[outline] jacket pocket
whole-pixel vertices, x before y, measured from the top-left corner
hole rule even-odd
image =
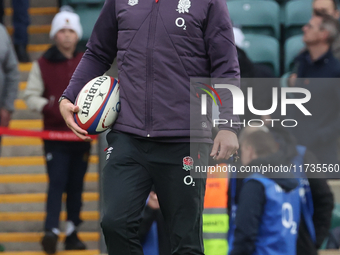
[[[176,35],[172,34],[170,37],[173,43],[177,53],[180,58],[183,65],[189,77],[190,76],[194,76],[207,77],[209,76],[210,66],[207,54],[206,53],[204,40],[201,38]]]
[[[182,62],[189,77],[209,77],[210,75],[210,65],[208,60],[204,58],[196,57],[188,57],[182,56],[181,59]]]
[[[133,38],[136,33],[136,31],[134,30],[121,30],[123,31],[118,31],[117,47],[119,51],[122,50],[127,50],[129,46],[132,41]]]

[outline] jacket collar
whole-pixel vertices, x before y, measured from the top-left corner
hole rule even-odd
[[[48,61],[55,62],[61,62],[69,60],[58,50],[58,49],[56,45],[54,45],[46,51],[43,55],[43,58],[47,59]],[[73,54],[73,58],[74,57],[79,53],[79,49],[78,51],[77,47]]]
[[[309,64],[314,64],[316,65],[326,63],[333,57],[332,51],[331,47],[327,52],[317,59],[318,60],[313,61],[308,50],[306,50],[303,54],[303,55],[305,59],[308,63]]]

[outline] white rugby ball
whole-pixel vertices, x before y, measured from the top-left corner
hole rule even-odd
[[[80,109],[78,113],[75,113],[74,118],[76,123],[83,129],[87,130],[89,134],[97,134],[103,132],[112,126],[117,117],[120,110],[119,91],[119,84],[117,80],[109,76],[100,76],[93,79],[86,84],[79,93],[76,100],[75,105],[79,106]]]

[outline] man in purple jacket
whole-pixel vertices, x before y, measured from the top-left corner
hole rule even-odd
[[[60,110],[67,124],[74,133],[84,140],[90,139],[85,131],[75,124],[72,114],[80,109],[73,104],[78,93],[87,82],[108,70],[115,57],[117,57],[120,88],[121,111],[107,138],[109,146],[107,153],[107,163],[103,171],[103,217],[101,223],[109,255],[143,254],[138,238],[138,228],[145,202],[153,183],[157,193],[161,209],[171,237],[172,254],[203,254],[202,227],[202,213],[205,188],[205,177],[203,173],[199,178],[193,178],[188,170],[193,169],[196,165],[203,166],[208,164],[209,156],[219,159],[228,158],[238,150],[237,126],[221,125],[211,150],[211,123],[207,124],[209,117],[198,114],[196,132],[191,132],[194,126],[190,122],[190,77],[224,78],[228,80],[239,80],[239,68],[230,17],[224,0],[202,0],[194,2],[187,0],[172,1],[158,0],[107,0],[94,28],[85,53],[60,101]],[[220,118],[238,122],[238,117],[234,115],[230,94],[220,93],[224,105],[220,107]],[[194,134],[194,139],[190,140],[190,134]]]

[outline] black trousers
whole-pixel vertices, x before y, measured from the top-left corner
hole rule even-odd
[[[66,202],[67,216],[67,220],[72,221],[77,226],[82,222],[80,218],[80,212],[82,204],[83,181],[87,168],[90,149],[90,143],[84,142],[74,142],[52,141],[44,141],[44,147],[49,181],[48,194],[46,208],[47,213],[45,223],[45,231],[60,227],[59,226],[59,218],[61,209],[63,192],[66,192],[67,196]]]
[[[138,230],[142,211],[151,188],[154,183],[161,210],[169,232],[172,254],[203,255],[202,223],[202,215],[206,178],[205,173],[198,177],[192,178],[189,171],[185,170],[183,166],[184,157],[191,156],[195,164],[206,165],[210,151],[210,144],[205,144],[173,143],[156,142],[126,134],[110,132],[107,136],[109,147],[107,151],[107,163],[103,170],[102,176],[103,194],[103,215],[101,223],[109,255],[143,255],[138,235]]]

